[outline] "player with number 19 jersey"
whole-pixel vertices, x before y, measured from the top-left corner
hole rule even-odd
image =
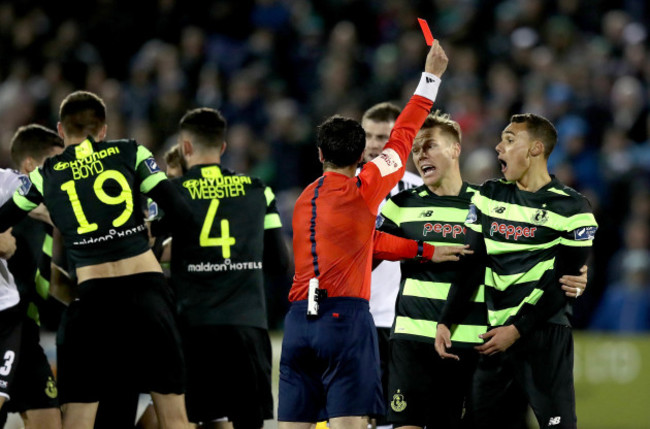
[[[43,201],[48,208],[54,224],[59,228],[75,268],[123,259],[143,253],[149,249],[148,238],[141,208],[141,192],[146,193],[167,178],[156,163],[150,151],[133,140],[115,140],[98,143],[89,138],[79,144],[68,146],[61,154],[47,159],[42,167],[31,172],[28,179],[23,176],[21,186],[13,197],[14,203],[23,210],[30,211]]]

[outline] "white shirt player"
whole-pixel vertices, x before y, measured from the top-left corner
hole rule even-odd
[[[8,271],[7,260],[0,258],[0,311],[7,309],[19,303],[19,296],[13,275]],[[14,191],[20,186],[21,182],[19,173],[8,169],[0,169],[0,206],[13,197]]]
[[[373,317],[376,327],[389,328],[392,326],[395,315],[395,304],[399,289],[401,277],[400,262],[394,261],[382,261],[372,272],[371,282],[370,307],[370,312]],[[387,198],[380,204],[378,212],[380,212],[387,199],[405,190],[417,187],[422,185],[424,180],[418,175],[405,170],[404,176],[392,190]]]

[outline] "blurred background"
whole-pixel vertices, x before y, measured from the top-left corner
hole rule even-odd
[[[403,107],[417,84],[427,50],[415,17],[427,18],[434,36],[441,40],[450,60],[436,105],[462,125],[462,167],[465,180],[477,183],[499,175],[494,148],[512,113],[535,112],[551,119],[559,131],[559,142],[550,160],[551,172],[589,198],[600,224],[589,269],[589,289],[575,304],[576,348],[576,382],[580,428],[650,428],[650,335],[650,43],[650,4],[645,0],[419,0],[214,0],[210,1],[140,0],[136,2],[114,0],[50,2],[23,0],[0,2],[0,167],[10,167],[9,142],[17,127],[34,122],[55,129],[60,100],[75,89],[91,90],[105,99],[108,109],[109,138],[134,138],[151,149],[162,164],[164,152],[176,142],[177,122],[188,108],[206,106],[220,109],[229,122],[224,166],[261,178],[275,190],[288,242],[291,237],[292,205],[303,187],[321,175],[314,142],[315,126],[334,113],[359,119],[364,110],[377,102],[392,101]],[[291,278],[268,279],[269,324],[280,338]],[[55,319],[43,328],[54,332]]]

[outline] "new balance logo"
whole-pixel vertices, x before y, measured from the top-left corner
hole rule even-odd
[[[419,217],[431,217],[433,214],[433,210],[425,210],[420,213]]]
[[[549,421],[548,426],[554,426],[559,425],[561,421],[561,417],[559,416],[555,417],[551,417]]]
[[[435,81],[431,78],[429,77],[428,77],[426,77],[426,83],[431,83]]]

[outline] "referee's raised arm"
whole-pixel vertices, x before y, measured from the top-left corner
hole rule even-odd
[[[415,92],[397,119],[391,133],[389,140],[380,155],[364,166],[359,175],[361,192],[370,207],[376,208],[389,192],[403,176],[407,159],[412,147],[414,138],[429,113],[434,102],[441,82],[441,78],[447,67],[448,59],[444,50],[436,39],[431,47],[426,59],[425,68]]]

